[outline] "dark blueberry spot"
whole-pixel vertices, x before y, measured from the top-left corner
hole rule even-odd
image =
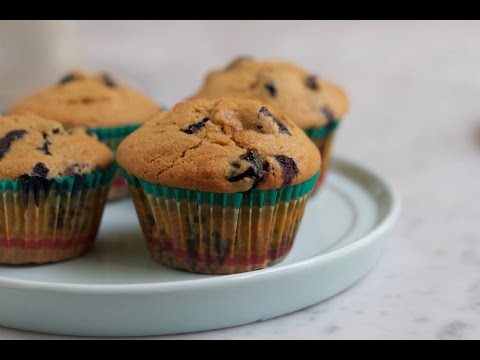
[[[109,87],[113,88],[117,87],[117,85],[115,81],[113,80],[111,76],[105,73],[103,74],[102,75],[102,80],[105,85]]]
[[[69,74],[68,74],[61,78],[59,82],[58,83],[59,85],[63,85],[67,83],[75,81],[77,79],[75,74],[73,73]]]
[[[46,178],[48,174],[49,170],[46,166],[45,164],[40,162],[41,163],[37,163],[33,169],[31,175],[33,177],[37,177]]]
[[[55,128],[55,130],[54,128],[52,132],[54,132],[52,133],[56,135],[60,133],[60,129],[58,128]]]
[[[47,179],[46,176],[42,176],[46,171],[48,174],[48,170],[43,163],[38,163],[33,170],[32,174],[25,174],[20,176],[19,179],[23,181],[24,190],[27,194],[29,193],[33,194],[35,204],[37,207],[40,205],[40,201],[41,193],[46,193],[51,185],[51,180]],[[24,197],[25,208],[27,207],[29,202],[30,197],[28,195]]]
[[[51,151],[50,153],[49,145],[51,145],[51,143],[48,139],[48,135],[47,133],[43,133],[44,142],[42,146],[36,149],[42,152],[47,155],[52,155]]]
[[[268,92],[271,97],[276,97],[277,93],[277,89],[276,88],[273,84],[269,83],[268,83],[264,85],[265,88]]]
[[[272,118],[272,120],[277,124],[280,133],[290,135],[291,137],[291,134],[289,130],[284,123],[272,115],[266,107],[261,107],[259,111],[263,116]]]
[[[258,130],[263,130],[263,126],[259,125],[257,127]]]
[[[267,175],[271,170],[271,165],[268,161],[263,164],[263,169]]]
[[[233,165],[232,166],[237,169],[238,169],[242,166],[238,163],[236,162],[231,164]]]
[[[318,82],[316,76],[312,75],[311,75],[307,77],[305,81],[305,85],[310,89],[314,91],[320,90],[319,89],[319,87]]]
[[[249,167],[246,171],[238,175],[230,177],[228,180],[230,181],[228,182],[237,182],[242,180],[245,178],[251,178],[255,180],[253,181],[257,181],[258,173],[255,168],[251,167]]]
[[[284,123],[277,119],[278,118],[273,117],[274,122],[276,123],[279,128],[280,133],[290,135],[291,137],[291,134],[289,130]]]
[[[36,149],[42,152],[46,155],[50,155],[50,156],[52,155],[48,147],[48,145],[51,143],[47,142],[43,142],[45,143],[40,147]]]
[[[246,160],[247,161],[256,167],[263,167],[261,160],[258,154],[255,152],[251,150],[248,150],[245,154],[240,157],[242,160]]]
[[[231,62],[226,66],[225,70],[231,70],[233,69],[238,65],[243,62],[252,60],[252,57],[248,56],[239,56]]]
[[[253,180],[253,184],[252,188],[256,187],[257,183],[267,174],[264,170],[264,166],[258,154],[254,151],[248,150],[245,154],[240,157],[241,159],[246,161],[250,163],[251,165],[247,170],[240,174],[228,178],[228,182],[237,182],[242,180],[245,178],[250,178]]]
[[[13,130],[8,133],[2,138],[0,140],[0,158],[1,160],[10,149],[12,143],[17,140],[21,139],[22,137],[28,133],[26,130]]]
[[[91,167],[87,164],[74,164],[64,169],[66,170],[60,175],[63,176],[69,176],[77,178],[83,178],[83,170],[90,168]]]
[[[261,107],[259,110],[259,114],[260,112],[263,116],[268,117],[273,117],[273,116],[266,107]]]
[[[63,174],[65,176],[70,176],[81,175],[82,173],[82,166],[78,165],[80,164],[75,164],[66,168]]]
[[[198,122],[189,126],[188,128],[181,130],[183,132],[190,135],[196,133],[206,126],[206,124],[209,120],[209,118],[207,117]]]
[[[335,122],[335,116],[331,109],[327,107],[323,107],[321,110],[322,114],[324,115],[327,120],[327,123],[330,124],[334,122]]]
[[[299,170],[297,165],[294,159],[291,158],[283,155],[276,155],[275,158],[280,165],[282,169],[283,186],[287,186],[291,184],[296,176],[299,174]]]

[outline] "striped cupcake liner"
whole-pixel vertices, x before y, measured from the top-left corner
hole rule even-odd
[[[125,138],[143,125],[142,123],[139,124],[131,124],[122,126],[112,127],[91,127],[87,129],[88,132],[96,135],[99,139],[101,141],[111,148],[115,154],[119,145]],[[159,111],[165,111],[168,109],[164,106],[159,105]]]
[[[322,163],[321,164],[321,175],[318,180],[317,184],[315,186],[314,193],[318,191],[321,187],[329,170],[332,156],[333,145],[335,137],[336,132],[340,125],[341,121],[335,121],[325,126],[314,128],[304,129],[305,132],[315,144],[318,148],[321,154]]]
[[[110,185],[117,169],[115,165],[106,170],[98,170],[88,175],[48,179],[36,178],[0,181],[0,264],[23,264],[34,263],[38,264],[56,262],[76,257],[86,253],[93,245],[98,230]]]
[[[219,194],[181,189],[149,183],[132,176],[122,170],[123,175],[128,182],[147,244],[154,259],[167,266],[196,273],[217,274],[229,274],[245,272],[264,268],[278,263],[290,252],[310,194],[318,178],[318,174],[304,183],[276,190],[264,191],[254,190],[247,193]]]
[[[105,127],[89,128],[87,131],[92,134],[96,135],[100,141],[106,144],[116,155],[116,151],[120,143],[129,135],[136,130],[141,127],[141,124],[130,125],[117,127]],[[123,198],[128,196],[128,185],[119,172],[115,176],[108,195],[108,200],[114,200]]]
[[[106,144],[108,146],[115,152],[123,139],[139,128],[142,124],[136,124],[132,125],[129,125],[117,127],[104,127],[88,128],[88,132],[97,136],[99,140]]]

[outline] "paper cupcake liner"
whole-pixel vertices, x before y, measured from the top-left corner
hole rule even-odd
[[[131,124],[122,126],[112,127],[92,127],[87,130],[89,133],[94,134],[104,143],[112,149],[115,153],[119,145],[126,137],[139,128],[144,124],[141,123],[139,124]],[[168,109],[165,107],[160,105],[159,108],[160,111],[165,111]]]
[[[139,128],[142,124],[133,124],[135,125],[130,125],[115,127],[104,127],[88,128],[88,132],[96,135],[99,139],[101,141],[111,148],[115,152],[123,139]]]
[[[36,178],[0,181],[0,263],[7,264],[47,263],[61,261],[82,255],[91,248],[95,239],[101,219],[110,184],[116,171],[116,165],[106,170],[98,170],[88,175],[47,179]]]
[[[191,272],[213,274],[231,274],[261,269],[279,262],[290,252],[310,194],[318,178],[318,174],[305,183],[276,190],[264,191],[254,190],[247,193],[220,194],[187,190],[148,183],[130,175],[122,170],[123,175],[127,179],[148,247],[154,259],[169,267],[186,270]]]
[[[115,154],[119,145],[126,137],[139,128],[142,124],[135,124],[133,125],[129,125],[117,127],[106,127],[88,128],[88,132],[96,135],[99,139],[101,141],[111,148]],[[116,173],[108,195],[108,200],[114,200],[123,198],[128,195],[128,185],[119,172]]]
[[[316,145],[321,153],[322,164],[321,162],[321,174],[315,187],[314,192],[318,191],[321,186],[324,182],[327,173],[330,167],[330,161],[331,163],[333,145],[336,131],[340,125],[341,121],[336,121],[322,127],[305,129],[304,130],[305,132]]]

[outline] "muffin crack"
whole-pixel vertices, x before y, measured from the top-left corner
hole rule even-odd
[[[175,164],[180,161],[181,162],[186,157],[187,153],[192,152],[199,148],[204,142],[204,140],[200,140],[200,142],[193,146],[184,150],[181,155],[179,159],[178,159],[174,162],[173,167],[177,165]]]
[[[215,121],[213,115],[210,120],[210,122],[214,125],[221,131],[223,135],[227,136],[229,140],[230,140],[240,149],[245,151],[249,149],[248,148],[243,144],[234,138],[235,134],[226,131],[224,124],[220,124],[216,122]],[[206,141],[211,144],[216,144],[216,143],[207,138],[203,140]]]
[[[52,156],[49,146],[53,144],[49,141],[49,137],[47,133],[45,132],[42,133],[42,134],[44,141],[42,145],[36,149],[42,152],[46,155]]]
[[[199,148],[204,142],[204,140],[200,140],[198,143],[182,151],[181,155],[178,159],[171,163],[171,165],[157,172],[157,177],[159,177],[164,173],[167,171],[171,170],[180,165],[184,162],[183,161],[187,155],[187,153],[192,152]],[[152,164],[156,159],[161,158],[164,156],[160,156],[157,158],[152,160]]]
[[[106,103],[111,101],[112,100],[108,97],[104,96],[84,96],[80,98],[75,98],[67,100],[66,103],[68,105],[77,105],[81,104],[86,105],[97,103]]]

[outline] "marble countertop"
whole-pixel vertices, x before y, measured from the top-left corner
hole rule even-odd
[[[336,147],[337,153],[363,163],[389,178],[399,189],[403,205],[402,214],[379,264],[366,278],[352,288],[326,302],[280,318],[229,329],[157,338],[168,339],[464,339],[480,339],[480,232],[478,222],[480,218],[480,49],[478,45],[480,22],[264,22],[82,22],[80,34],[87,58],[96,67],[120,74],[151,92],[159,102],[169,105],[191,93],[199,84],[204,73],[211,67],[220,66],[238,54],[251,54],[261,58],[283,58],[291,60],[345,85],[352,97],[352,109],[341,130]],[[0,339],[54,339],[59,337],[0,328]]]

